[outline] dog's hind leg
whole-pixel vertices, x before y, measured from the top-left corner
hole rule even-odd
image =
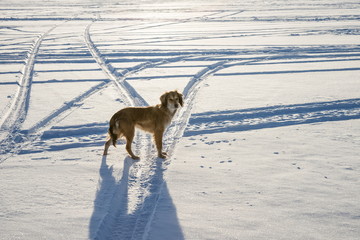
[[[129,127],[125,129],[127,129],[126,133],[124,133],[124,135],[126,139],[126,149],[129,154],[130,155],[132,159],[136,160],[141,159],[133,153],[131,147],[132,142],[134,137],[135,131],[135,127],[133,126],[129,126]]]
[[[103,155],[107,155],[108,154],[108,150],[113,141],[112,140],[111,138],[105,143]]]
[[[108,138],[109,138],[105,144],[104,149],[103,155],[107,155],[108,151],[108,147],[109,149],[110,145],[113,145],[115,147],[116,147],[116,143],[118,138],[119,138],[119,134],[120,136],[121,134],[122,133],[118,134],[115,132],[113,131],[117,128],[114,129],[112,122],[110,122],[110,126],[108,130]]]

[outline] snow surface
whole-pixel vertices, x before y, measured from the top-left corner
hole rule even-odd
[[[234,0],[174,0],[144,1],[57,0],[39,1],[25,0],[0,1],[0,239],[147,239],[152,240],[175,239],[359,239],[360,233],[360,36],[359,1],[319,0],[288,1]],[[137,133],[133,147],[142,160],[134,161],[128,157],[122,141],[116,149],[111,146],[108,157],[102,155],[109,120],[113,113],[126,106],[144,106],[158,104],[161,93],[174,89],[181,91],[185,97],[185,105],[177,114],[165,135],[164,146],[169,155],[166,160],[158,159],[150,136],[142,132]]]

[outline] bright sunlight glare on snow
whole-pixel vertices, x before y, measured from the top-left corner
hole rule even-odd
[[[7,0],[0,3],[0,240],[260,240],[325,240],[358,240],[360,233],[360,2],[355,0],[342,1],[338,0],[185,0],[108,0]],[[116,148],[111,145],[107,155],[103,155],[111,117],[119,110],[128,107],[145,107],[160,104],[160,95],[173,90],[183,93],[184,103],[177,111],[164,133],[162,141],[166,159],[160,158],[152,135],[136,129],[131,149],[141,159],[133,160],[125,149],[126,139],[119,139]]]

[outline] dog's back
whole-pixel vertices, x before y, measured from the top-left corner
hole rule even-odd
[[[131,107],[125,108],[121,110],[114,114],[110,121],[110,126],[115,126],[112,128],[121,128],[120,124],[125,122],[126,125],[136,126],[148,132],[153,133],[155,129],[160,128],[165,128],[167,124],[171,122],[171,116],[168,114],[159,106],[143,107]],[[119,126],[115,125],[118,123]]]

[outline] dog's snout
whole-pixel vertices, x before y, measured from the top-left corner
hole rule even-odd
[[[179,106],[180,105],[176,103],[174,106],[176,107],[174,108],[178,108]]]

